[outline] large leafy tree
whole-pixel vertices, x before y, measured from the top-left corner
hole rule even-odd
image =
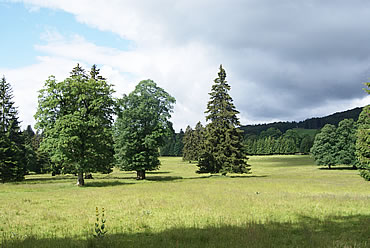
[[[337,164],[342,164],[351,165],[355,167],[357,160],[355,154],[356,132],[355,126],[355,122],[351,119],[345,119],[340,122],[339,121],[338,127],[336,131],[337,137],[336,147],[337,155]]]
[[[43,137],[40,148],[48,153],[55,166],[61,169],[63,173],[74,173],[78,174],[77,185],[81,186],[84,185],[83,173],[96,172],[109,173],[113,164],[113,140],[112,133],[113,117],[115,106],[115,102],[112,96],[113,92],[112,85],[107,83],[106,80],[99,75],[99,69],[93,66],[89,75],[78,64],[72,71],[70,76],[61,82],[57,82],[54,76],[49,77],[39,95],[37,112],[35,116],[37,122],[36,127],[42,131]]]
[[[204,148],[198,164],[200,173],[206,172],[213,173],[221,173],[225,175],[228,173],[248,173],[250,169],[244,152],[242,131],[236,127],[241,126],[237,116],[238,112],[235,107],[232,99],[228,92],[230,90],[230,86],[226,80],[226,73],[221,64],[218,76],[214,81],[210,95],[210,100],[207,105],[207,109],[205,113],[207,114],[206,119],[210,123],[206,126]]]
[[[21,180],[23,179],[26,172],[25,168],[24,151],[23,141],[19,125],[18,116],[18,111],[14,105],[11,85],[6,80],[4,76],[0,82],[0,178],[2,182]]]
[[[311,152],[313,157],[317,165],[321,165],[328,166],[330,170],[331,166],[333,166],[337,164],[337,157],[336,159],[337,151],[336,146],[337,138],[336,129],[335,125],[327,124],[322,128],[320,133],[316,135],[313,146],[312,145]]]
[[[360,171],[360,175],[366,180],[370,181],[370,105],[368,105],[363,108],[358,120],[358,125],[356,145],[356,154],[359,164]],[[370,88],[370,83],[364,83],[369,88],[364,90],[369,94],[370,94],[369,86]]]
[[[120,100],[120,105],[121,109],[114,127],[115,155],[118,165],[122,170],[131,171],[137,171],[137,180],[145,179],[145,171],[158,169],[160,164],[159,158],[159,147],[163,145],[165,138],[168,134],[170,124],[169,120],[175,102],[174,98],[161,88],[157,86],[155,82],[151,80],[144,80],[137,85],[134,91]]]

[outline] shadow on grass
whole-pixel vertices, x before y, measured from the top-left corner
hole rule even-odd
[[[161,181],[159,182],[166,181],[173,181],[183,179],[183,177],[177,176],[158,176],[150,177],[152,176],[147,176],[146,179],[148,181]]]
[[[29,236],[24,239],[7,239],[7,235],[3,235],[2,247],[88,247],[182,247],[186,248],[223,247],[335,247],[369,247],[370,243],[370,215],[355,215],[353,216],[346,216],[332,217],[322,221],[311,217],[301,216],[297,222],[279,223],[280,222],[257,223],[248,223],[238,226],[234,226],[222,224],[199,228],[196,227],[186,228],[179,227],[165,230],[161,232],[157,232],[146,229],[139,233],[117,233],[106,234],[104,238],[98,239],[93,237],[92,233],[88,234],[85,238],[38,238],[34,236]]]
[[[135,183],[127,182],[125,182],[116,180],[114,181],[90,181],[86,182],[85,180],[85,184],[84,187],[106,187],[117,186],[133,184]]]
[[[318,169],[323,170],[330,170],[328,171],[333,170],[357,170],[357,168],[356,167],[348,166],[334,166],[336,167],[331,167],[330,169],[327,167],[321,167]]]
[[[247,178],[245,179],[252,178],[264,178],[269,176],[265,175],[236,175],[234,176],[228,176],[231,178]]]
[[[146,174],[167,174],[171,172],[168,171],[146,171]]]

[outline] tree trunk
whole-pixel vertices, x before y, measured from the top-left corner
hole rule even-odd
[[[144,180],[146,178],[145,175],[145,170],[138,170],[137,173],[137,178],[135,179],[140,180]]]
[[[329,169],[331,169],[331,165],[330,164],[328,165]]]
[[[76,185],[79,186],[84,186],[84,183],[83,172],[78,172],[77,183]]]

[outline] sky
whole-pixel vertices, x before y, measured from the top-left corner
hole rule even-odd
[[[22,128],[35,124],[34,115],[37,108],[38,91],[42,88],[49,75],[53,75],[60,81],[64,80],[72,69],[78,63],[88,70],[95,63],[101,69],[101,73],[114,87],[116,97],[130,93],[141,80],[151,79],[177,99],[171,120],[176,131],[189,125],[194,127],[199,120],[205,124],[205,111],[213,81],[216,77],[221,63],[227,74],[227,80],[231,87],[230,93],[236,107],[240,112],[239,117],[242,125],[284,121],[298,121],[313,117],[318,117],[370,104],[370,96],[363,91],[363,82],[370,81],[370,0],[341,0],[331,1],[309,0],[302,1],[284,0],[128,0],[22,0],[0,0],[0,72],[12,86],[15,104],[18,108]]]

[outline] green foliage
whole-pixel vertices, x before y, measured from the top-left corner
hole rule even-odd
[[[246,162],[247,158],[245,155],[242,142],[243,138],[241,130],[237,128],[240,124],[237,115],[239,113],[234,106],[232,98],[228,93],[230,87],[226,80],[226,72],[220,65],[219,77],[214,80],[214,83],[210,94],[211,98],[207,105],[206,120],[211,122],[206,127],[204,143],[198,166],[199,166],[199,173],[211,172],[209,173],[221,173],[225,175],[228,173],[248,173],[250,169],[248,164]]]
[[[309,153],[311,148],[313,145],[314,138],[310,135],[307,134],[303,136],[300,146],[300,153],[307,154]]]
[[[96,221],[94,227],[94,232],[95,230],[94,237],[99,238],[103,238],[107,232],[105,224],[106,223],[105,210],[103,207],[100,215],[99,210],[97,206],[96,208]]]
[[[10,84],[6,82],[5,77],[3,77],[0,82],[0,178],[2,182],[22,180],[26,172],[25,166],[24,147],[24,142],[20,130],[18,118],[18,113],[13,101],[12,89]]]
[[[359,165],[358,165],[361,170],[360,175],[366,180],[370,181],[370,105],[368,105],[364,107],[363,111],[362,111],[358,120],[358,125],[356,145],[356,155],[359,162]],[[368,83],[369,87],[370,83]]]
[[[169,131],[170,124],[169,123],[170,113],[172,112],[175,99],[151,80],[144,80],[137,85],[134,91],[120,100],[120,105],[121,109],[114,128],[114,138],[116,155],[115,155],[118,166],[123,170],[130,171],[134,170],[137,171],[138,179],[145,179],[145,171],[158,169],[160,164],[159,158],[159,147],[164,145],[165,138]]]
[[[71,75],[62,82],[57,82],[54,76],[50,76],[46,82],[44,88],[40,91],[38,103],[39,103],[37,112],[35,116],[37,123],[36,125],[37,129],[42,131],[43,137],[41,144],[41,150],[48,153],[52,162],[64,173],[78,173],[81,180],[78,181],[79,186],[84,184],[82,174],[97,171],[106,173],[110,171],[113,164],[113,148],[112,127],[115,102],[112,96],[113,92],[112,85],[108,84],[104,79],[98,76],[99,70],[93,67],[91,76],[87,75],[78,64],[72,71]]]
[[[194,149],[196,148],[194,132],[190,126],[186,126],[188,127],[186,128],[183,140],[184,145],[183,152],[183,160],[190,161],[198,160],[197,159],[197,151]]]
[[[336,145],[337,139],[336,128],[335,126],[330,124],[326,124],[322,129],[320,133],[316,135],[313,146],[312,145],[311,152],[314,159],[318,166],[319,165],[324,165],[330,167],[337,164],[337,160],[336,155],[337,154]]]
[[[343,164],[355,166],[357,162],[355,154],[356,133],[355,122],[351,119],[343,119],[338,125],[338,127],[336,131],[337,137],[336,148],[337,164]]]

